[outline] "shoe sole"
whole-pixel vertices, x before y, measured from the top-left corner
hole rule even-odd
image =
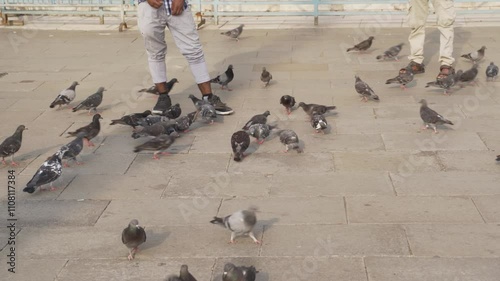
[[[163,111],[154,110],[150,111],[153,113],[151,114],[162,115],[163,113]]]
[[[216,114],[221,115],[229,115],[234,113],[234,112],[233,110],[227,111],[220,111],[216,110]]]

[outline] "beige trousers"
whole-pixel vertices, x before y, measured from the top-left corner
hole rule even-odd
[[[454,24],[456,15],[453,0],[410,0],[410,5],[408,13],[408,24],[411,28],[411,32],[409,38],[411,53],[408,60],[421,64],[424,59],[425,26],[429,12],[429,1],[432,1],[437,18],[438,29],[440,33],[440,55],[439,59],[440,65],[446,65],[451,66],[454,62],[453,54]]]

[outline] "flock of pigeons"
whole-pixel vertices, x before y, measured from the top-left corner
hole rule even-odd
[[[126,115],[118,119],[112,120],[111,125],[117,124],[130,126],[133,130],[132,138],[152,137],[142,144],[135,147],[133,152],[154,151],[153,158],[158,159],[160,154],[170,147],[181,134],[187,132],[192,124],[198,120],[211,124],[217,116],[214,106],[209,102],[190,95],[195,111],[181,117],[182,111],[179,104],[173,105],[160,115],[153,115],[150,110]],[[36,188],[50,183],[50,190],[55,189],[52,185],[61,175],[63,166],[68,166],[69,160],[80,164],[77,158],[85,145],[94,146],[91,140],[99,134],[101,115],[97,113],[93,116],[90,124],[68,133],[68,137],[74,137],[74,140],[63,146],[43,163],[22,191],[34,193]],[[231,136],[231,144],[235,161],[242,161],[250,144],[250,136],[254,137],[260,145],[275,131],[287,152],[291,149],[302,152],[298,135],[291,129],[279,129],[274,125],[267,124],[267,118],[271,112],[266,112],[253,116],[242,128]],[[247,235],[256,243],[260,243],[253,234],[253,228],[257,222],[256,214],[257,208],[252,207],[246,210],[241,210],[222,218],[214,217],[211,223],[221,225],[231,231],[230,244],[238,236]],[[474,82],[478,73],[478,64],[484,57],[485,49],[484,45],[480,50],[461,56],[473,62],[472,68],[465,71],[460,70],[444,79],[430,82],[426,85],[445,89],[445,95],[454,85]],[[310,124],[317,133],[326,131],[329,125],[324,115],[337,107],[318,104],[299,102],[298,107],[302,108],[310,119]],[[140,245],[146,241],[146,233],[137,220],[133,219],[122,233],[122,241],[129,250],[128,260],[132,260]],[[24,125],[20,125],[13,134],[0,144],[0,156],[4,165],[6,156],[11,158],[11,165],[16,166],[14,155],[21,147],[23,131],[27,129]],[[223,281],[254,281],[258,272],[254,267],[237,266],[228,262],[224,267]],[[428,107],[427,102],[421,99],[420,115],[424,123],[423,129],[431,128],[437,133],[437,125],[453,123]],[[103,99],[104,87],[100,87],[97,91],[74,107],[72,111],[87,110],[89,115],[92,111],[96,112]],[[50,108],[67,106],[75,99],[78,82],[73,82],[70,87],[62,91],[50,105]],[[370,100],[381,101],[369,85],[356,75],[354,87],[364,103]],[[400,69],[398,76],[387,80],[386,84],[400,84],[403,90],[414,78],[411,68]],[[233,66],[229,65],[226,71],[210,81],[230,91],[228,85],[234,78]],[[397,59],[404,43],[388,48],[383,54],[376,56],[377,60]],[[170,276],[165,280],[174,281],[191,281],[196,280],[189,271],[187,265],[182,265],[179,276]],[[296,104],[295,98],[289,95],[285,95],[280,98],[280,104],[284,106],[287,114],[291,114]],[[346,51],[365,51],[371,47],[374,36],[369,38]],[[499,68],[492,62],[486,69],[487,80],[497,79]],[[234,29],[221,33],[237,40],[242,33],[244,24]],[[273,78],[270,72],[263,68],[260,79],[264,84],[267,88]],[[166,84],[169,92],[179,80],[174,78]],[[154,87],[140,91],[158,94]],[[496,160],[500,162],[500,154]]]

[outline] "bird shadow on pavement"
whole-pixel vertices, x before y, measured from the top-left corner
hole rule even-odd
[[[150,229],[146,228],[147,241],[141,246],[141,250],[146,250],[160,245],[164,243],[171,233],[170,231],[163,231],[156,229]]]

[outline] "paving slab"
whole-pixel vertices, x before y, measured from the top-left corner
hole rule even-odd
[[[386,196],[364,197],[346,197],[347,213],[349,223],[449,223],[482,223],[483,221],[479,213],[470,198],[447,197],[441,197],[391,196]]]
[[[183,259],[167,258],[159,258],[154,260],[148,260],[134,261],[110,259],[86,259],[70,260],[57,276],[57,280],[105,281],[110,280],[118,281],[127,280],[143,280],[147,281],[162,280],[169,275],[174,274],[178,275],[181,264],[187,264],[191,273],[198,279],[203,280],[210,280],[212,268],[215,262],[215,258],[187,258]]]
[[[500,226],[491,224],[461,224],[459,225],[409,225],[405,227],[410,247],[413,255],[418,256],[462,257],[500,257],[500,248],[497,242],[500,237]]]
[[[466,171],[473,172],[471,171],[484,172],[492,172],[494,173],[499,171],[500,167],[494,163],[497,155],[495,152],[487,151],[478,152],[478,151],[473,152],[465,151],[456,152],[452,151],[441,151],[436,154],[440,162],[444,167],[448,171]]]
[[[431,129],[417,133],[383,133],[382,136],[387,151],[456,151],[454,150],[469,151],[486,150],[487,148],[479,136],[475,133],[453,131],[453,129],[446,129],[442,128],[441,134],[434,134]]]
[[[438,196],[461,196],[484,195],[496,195],[500,194],[500,187],[496,183],[500,178],[497,173],[493,173],[466,171],[449,171],[451,172],[427,173],[421,173],[391,174],[395,189],[398,195]]]
[[[365,262],[368,274],[367,275],[370,281],[398,281],[402,280],[409,281],[431,281],[435,280],[452,281],[466,281],[471,280],[492,281],[497,280],[500,273],[500,259],[496,258],[442,258],[436,257],[432,258],[410,257],[402,257],[398,258],[390,257],[366,257]]]
[[[409,251],[404,231],[401,226],[393,225],[323,225],[291,226],[279,226],[277,225],[265,230],[261,256],[320,256],[324,257],[333,256],[342,256],[347,257],[381,255],[408,255]]]
[[[500,139],[499,141],[500,134],[497,130],[496,132],[487,132],[479,133],[479,135],[481,139],[489,150],[498,151],[496,152],[500,151]]]
[[[484,219],[487,223],[499,223],[500,221],[500,208],[498,204],[497,205],[499,198],[500,200],[500,196],[496,195],[494,196],[481,196],[473,197],[473,200],[476,206]]]
[[[270,197],[329,197],[351,195],[390,195],[394,194],[392,185],[387,173],[379,172],[368,172],[360,174],[356,172],[336,172],[334,173],[327,173],[314,175],[301,173],[285,175],[281,174],[273,176],[270,191]]]
[[[441,170],[441,168],[438,161],[433,153],[423,152],[415,153],[377,151],[373,152],[334,152],[335,169],[339,171],[357,172],[380,171],[390,171],[399,174],[407,175],[405,173],[418,171],[425,172],[436,172]]]
[[[226,263],[230,262],[238,266],[254,266],[259,272],[256,276],[256,281],[267,281],[274,280],[278,281],[303,280],[306,278],[312,280],[327,280],[332,277],[335,280],[358,281],[366,281],[366,274],[362,259],[358,258],[347,258],[337,257],[329,258],[323,257],[310,256],[306,257],[259,257],[237,258],[218,258],[213,271],[213,275],[211,280],[221,280],[223,269]]]
[[[268,225],[281,224],[289,225],[306,224],[346,224],[346,219],[343,197],[334,197],[332,198],[260,198],[259,200],[245,199],[231,199],[223,200],[217,215],[224,217],[236,211],[247,208],[251,206],[255,206],[259,209],[256,213],[258,220],[258,224]]]
[[[15,273],[6,272],[3,274],[5,279],[4,280],[12,281],[31,280],[50,281],[55,280],[58,274],[64,267],[68,261],[67,259],[61,259],[57,258],[51,259],[40,259],[18,258],[16,262],[16,266]],[[2,256],[1,261],[3,265],[6,264],[6,257]],[[1,268],[7,270],[7,265]]]

